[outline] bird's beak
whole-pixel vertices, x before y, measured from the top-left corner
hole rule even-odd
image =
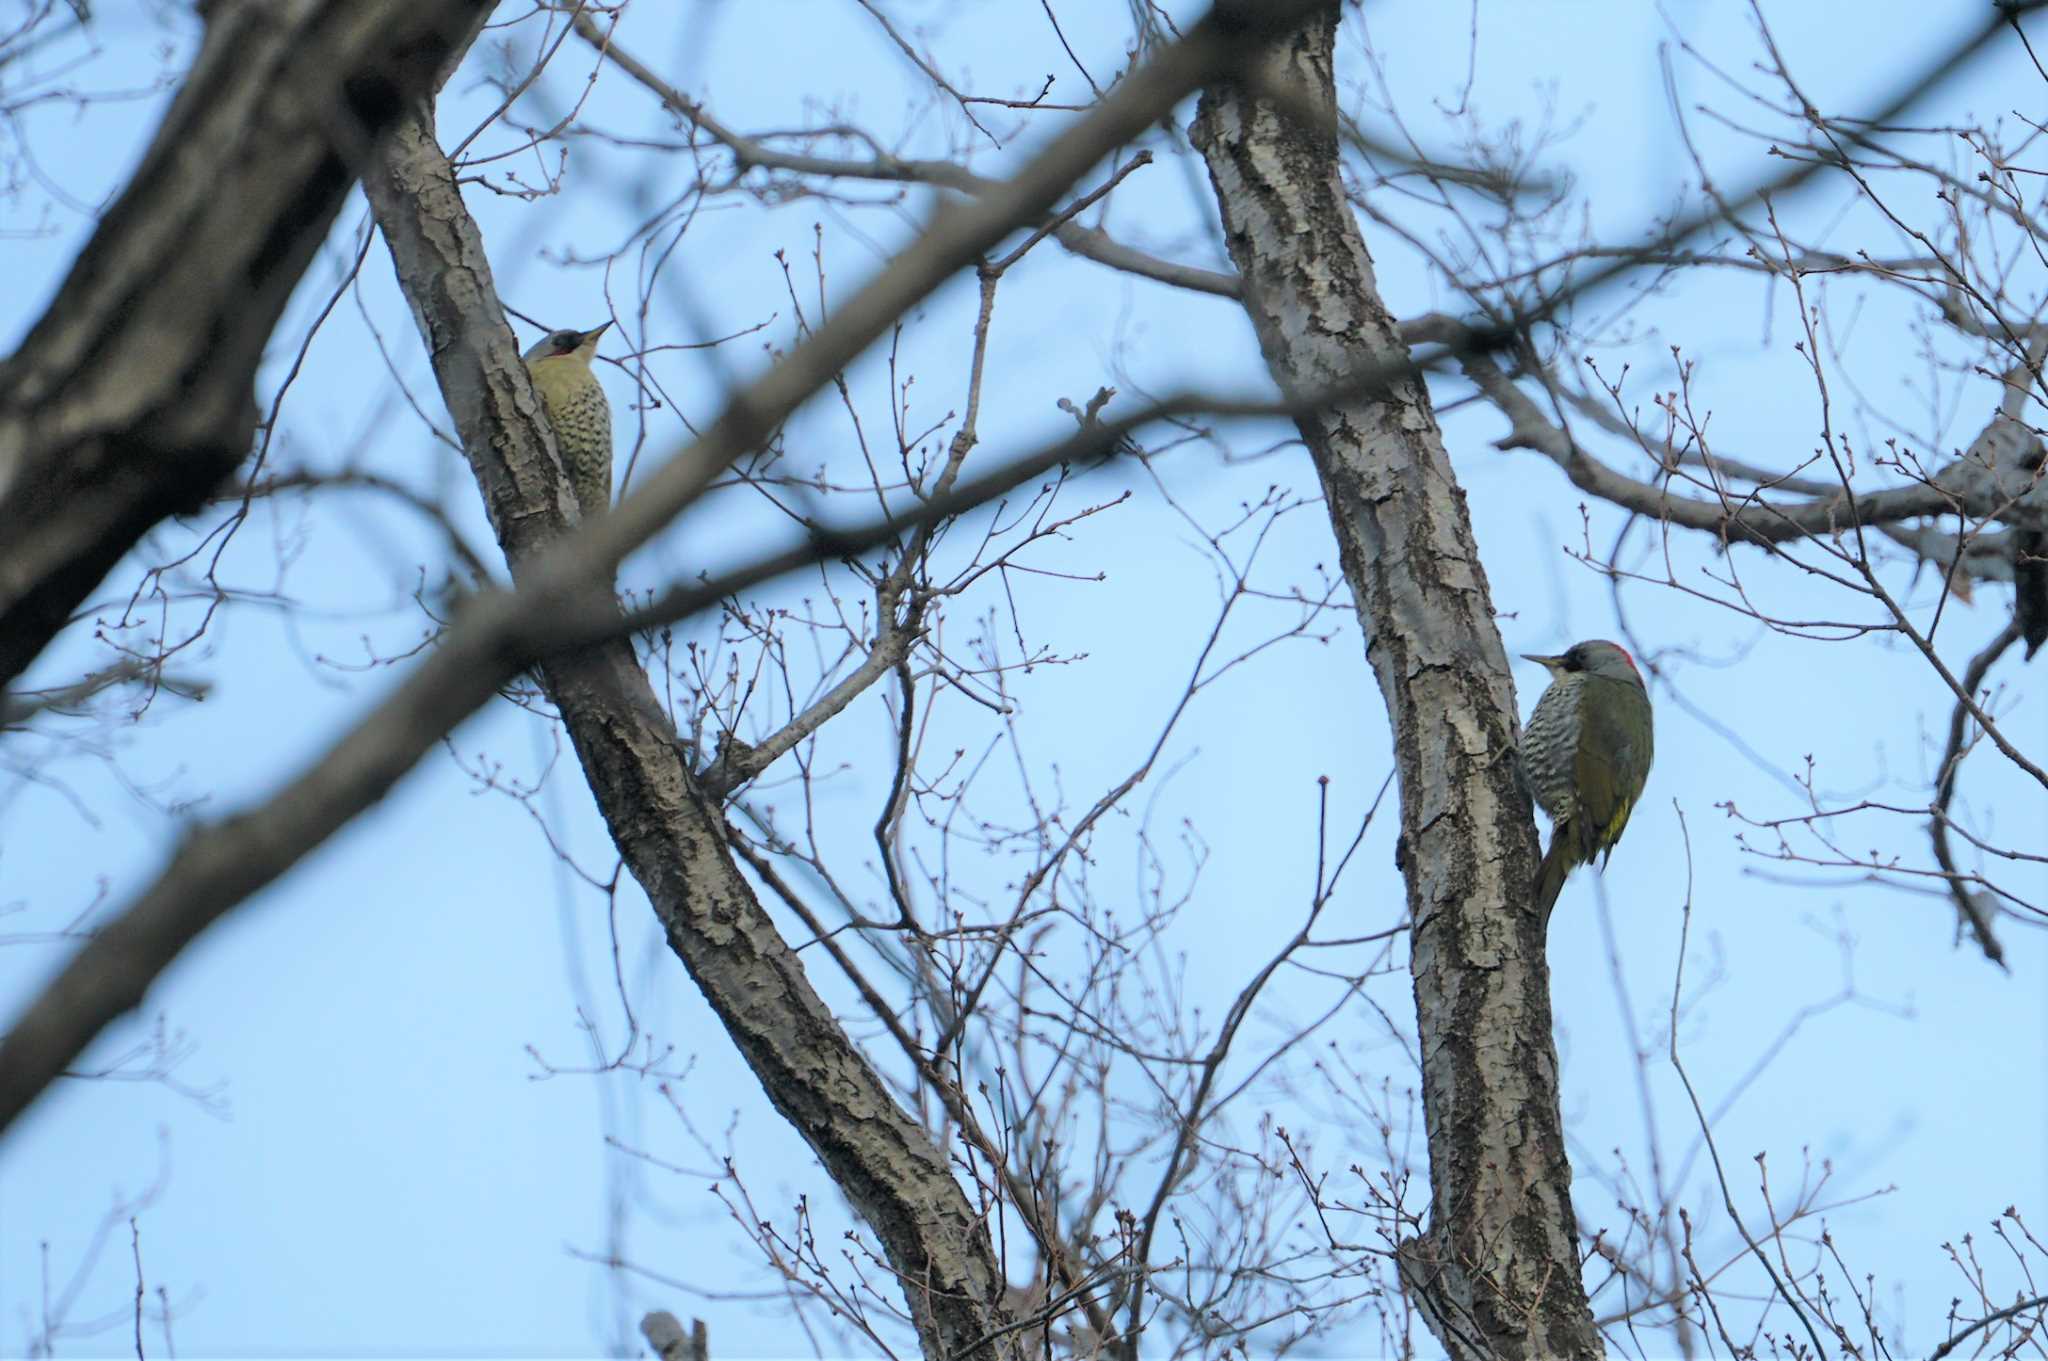
[[[596,328],[582,333],[583,342],[587,344],[600,336],[614,324],[611,320],[607,320]]]
[[[1544,666],[1548,670],[1554,672],[1564,665],[1565,658],[1561,655],[1520,654],[1523,659],[1536,662]]]

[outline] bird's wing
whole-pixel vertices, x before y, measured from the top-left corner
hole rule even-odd
[[[1644,786],[1652,755],[1652,735],[1647,701],[1631,683],[1588,677],[1588,686],[1612,687],[1596,694],[1589,689],[1580,711],[1586,727],[1575,764],[1580,803],[1601,847],[1610,847],[1620,837]],[[1596,752],[1608,753],[1606,760],[1592,756]]]

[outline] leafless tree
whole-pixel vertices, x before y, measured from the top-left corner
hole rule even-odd
[[[1443,103],[1459,154],[1391,93],[1399,39],[1330,0],[1221,1],[1188,23],[1133,3],[1125,68],[1093,71],[1042,6],[1078,76],[980,86],[889,4],[851,1],[912,70],[927,104],[900,141],[823,101],[806,127],[745,130],[647,53],[686,19],[649,5],[219,1],[155,141],[0,380],[0,680],[0,760],[18,781],[55,782],[59,758],[210,693],[201,639],[238,610],[306,608],[235,584],[221,557],[261,516],[301,502],[429,525],[435,546],[364,665],[396,673],[382,700],[262,802],[194,826],[158,877],[9,944],[67,952],[0,1041],[0,1127],[65,1078],[182,1080],[175,1038],[87,1071],[80,1057],[200,934],[296,866],[442,744],[478,789],[519,803],[613,919],[615,995],[590,1001],[588,1063],[534,1050],[537,1073],[624,1076],[670,1118],[663,1141],[627,1147],[652,1173],[706,1183],[818,1347],[947,1357],[1273,1354],[1318,1344],[1464,1356],[1891,1355],[1899,1327],[1824,1216],[1864,1195],[1816,1161],[1789,1186],[1723,1160],[1714,1103],[1686,1066],[1687,1014],[1720,980],[1675,973],[1657,1035],[1631,1035],[1646,1113],[1652,1067],[1677,1075],[1692,1137],[1651,1141],[1649,1169],[1570,1142],[1541,921],[1528,907],[1541,845],[1516,758],[1519,708],[1478,538],[1438,411],[1485,406],[1501,453],[1597,507],[1573,556],[1612,585],[1621,629],[1673,711],[1691,700],[1641,601],[1695,599],[1774,634],[1912,650],[1952,710],[1918,798],[1836,797],[1826,773],[1793,774],[1794,804],[1723,810],[1760,866],[1922,887],[1992,965],[2045,911],[2026,879],[2048,856],[1969,797],[1992,762],[2042,809],[2048,750],[2005,723],[2016,665],[2048,639],[2048,505],[2040,425],[2048,282],[2034,124],[1922,128],[1907,119],[1945,79],[2001,44],[2027,44],[2032,4],[2003,4],[1853,117],[1817,107],[1756,7],[1757,77],[1710,111],[1770,149],[1753,184],[1701,188],[1626,240],[1598,239],[1536,147]],[[1248,669],[1343,635],[1354,618],[1389,721],[1391,768],[1317,792],[1300,837],[1313,882],[1269,884],[1256,909],[1277,943],[1243,959],[1220,1009],[1191,1002],[1184,966],[1214,827],[1176,826],[1150,811],[1190,729]],[[585,144],[688,168],[663,201],[617,185],[613,235],[588,258],[631,352],[607,378],[624,418],[619,505],[583,524],[525,372],[475,205],[613,192],[578,175]],[[1080,273],[1236,300],[1257,336],[1271,383],[1034,396],[1072,419],[1053,439],[1019,438],[1002,327],[1049,257]],[[1160,608],[1202,616],[1201,642],[1124,711],[1138,757],[1092,789],[1019,697],[1086,658],[1035,591],[1085,589],[1137,496],[1171,519],[1193,572]],[[280,411],[328,315],[388,258],[439,388],[405,397],[472,474],[476,496],[360,460],[322,468],[279,446]],[[1796,369],[1819,414],[1810,454],[1723,449],[1687,342],[1634,329],[1662,292],[1709,275],[1796,300]],[[645,900],[671,954],[843,1204],[768,1205],[744,1153],[680,1097],[690,1073],[636,1007],[617,924]],[[685,243],[705,215],[795,202],[901,240],[858,289],[839,283],[824,226],[749,326],[697,326]],[[2042,1348],[2041,1242],[2008,1207],[1995,1266],[1950,1247],[1965,1281],[1935,1354],[2019,1356]],[[1901,295],[1931,378],[1927,419],[1856,383],[1846,317],[1867,294]],[[1193,175],[1228,263],[1108,213],[1171,162]],[[323,241],[347,264],[259,412],[256,366]],[[522,707],[561,759],[529,775],[447,736],[481,707]],[[578,856],[542,792],[581,775],[610,836],[604,864]],[[1381,240],[1425,262],[1443,306],[1397,318],[1374,271]],[[96,20],[40,3],[0,43],[0,72]],[[674,525],[708,509],[753,527],[729,560],[685,559]],[[493,91],[491,115],[464,136],[436,126],[434,95],[456,71]],[[623,82],[667,130],[608,126],[585,102],[595,80]],[[971,335],[932,336],[919,307],[963,278],[976,285]],[[1867,240],[1822,245],[1798,205],[1824,194],[1860,213]],[[1692,806],[1681,805],[1669,909],[1691,931]],[[618,1276],[698,1293],[688,1274],[609,1250],[588,1255]],[[966,355],[939,411],[917,379],[946,347]],[[707,1350],[664,1313],[644,1329],[661,1356]],[[1790,1016],[1868,1005],[1846,945],[1842,989]],[[2010,601],[2011,622],[1971,641],[1954,616]],[[1630,366],[1660,348],[1674,380],[1646,400]],[[1944,430],[1971,401],[1985,405],[1969,447],[1944,454]],[[1283,552],[1309,539],[1336,546],[1331,568]],[[335,229],[358,181],[370,221]],[[1307,455],[1312,489],[1270,471]],[[142,1238],[132,1322],[143,1351]]]

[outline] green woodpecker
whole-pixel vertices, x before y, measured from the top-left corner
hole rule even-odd
[[[523,355],[555,436],[558,449],[573,486],[582,517],[587,520],[610,508],[612,489],[612,442],[609,404],[591,365],[598,339],[612,323],[606,322],[591,331],[558,330],[542,338]]]
[[[1546,922],[1570,870],[1601,855],[1602,863],[1620,838],[1646,782],[1653,755],[1653,718],[1645,684],[1628,652],[1612,641],[1592,640],[1577,643],[1561,656],[1524,655],[1547,669],[1553,680],[1539,699],[1521,736],[1521,766],[1535,799],[1554,823],[1535,889],[1536,907]]]

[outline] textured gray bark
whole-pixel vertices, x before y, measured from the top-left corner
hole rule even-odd
[[[1602,1352],[1581,1283],[1560,1114],[1542,926],[1528,906],[1539,857],[1531,807],[1515,776],[1516,710],[1511,678],[1464,501],[1421,380],[1412,377],[1297,420],[1317,469],[1395,739],[1401,794],[1401,855],[1413,925],[1412,951],[1432,1189],[1430,1229],[1402,1248],[1402,1274],[1439,1339],[1455,1357],[1592,1357]],[[1274,378],[1289,396],[1333,391],[1351,375],[1399,362],[1404,347],[1378,294],[1371,259],[1341,187],[1335,136],[1282,114],[1253,91],[1281,90],[1296,113],[1333,108],[1332,54],[1338,14],[1334,5],[1268,55],[1248,84],[1207,90],[1193,132],[1210,170],[1230,251],[1245,282],[1246,303]]]
[[[211,6],[202,48],[133,179],[107,212],[42,318],[0,372],[0,590],[0,686],[24,671],[109,569],[164,516],[195,510],[248,452],[258,416],[253,400],[254,372],[276,321],[383,128],[468,44],[495,0],[221,0]]]
[[[623,639],[556,657],[541,668],[545,688],[563,717],[591,788],[618,848],[665,926],[667,939],[780,1113],[788,1119],[875,1233],[899,1279],[928,1357],[1008,1355],[981,1342],[1002,1329],[1005,1284],[986,1231],[931,1138],[898,1104],[809,983],[802,965],[766,915],[726,845],[723,812],[697,786],[647,675]],[[535,539],[560,530],[566,497],[495,289],[479,233],[424,114],[401,123],[366,188],[496,528],[517,576]]]

